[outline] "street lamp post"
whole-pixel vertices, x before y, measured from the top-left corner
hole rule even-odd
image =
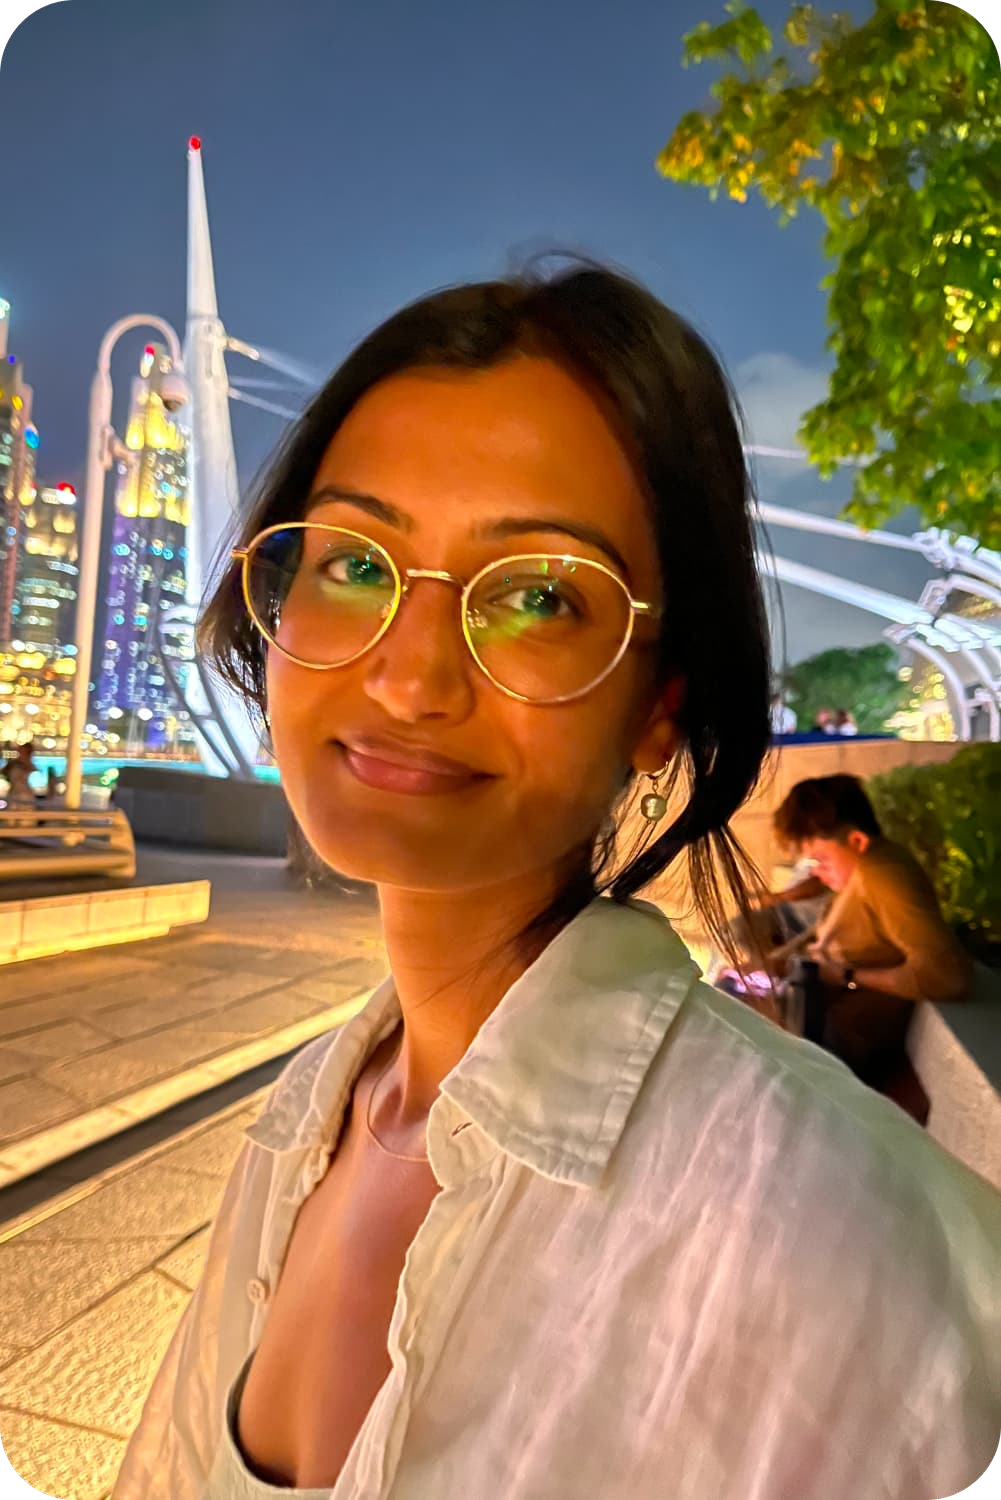
[[[110,370],[111,354],[120,336],[138,327],[149,326],[161,333],[167,342],[174,369],[176,405],[184,404],[188,394],[183,379],[180,341],[173,327],[159,316],[142,314],[122,318],[109,328],[102,341],[91,388],[87,464],[82,511],[79,522],[81,531],[75,632],[76,666],[72,689],[65,781],[65,806],[70,809],[80,808],[82,781],[82,739],[86,722],[94,635],[106,475],[112,463],[114,435],[111,424],[113,392]]]

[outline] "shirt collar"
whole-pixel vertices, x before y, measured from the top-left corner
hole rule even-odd
[[[685,998],[700,972],[658,908],[643,902],[618,903],[599,897],[567,925],[509,990],[481,1028],[462,1060],[442,1082],[441,1092],[502,1150],[544,1176],[574,1185],[591,1186],[601,1179],[652,1061]],[[319,1145],[336,1137],[357,1072],[380,1039],[393,1029],[401,1016],[391,977],[376,989],[362,1012],[344,1026],[333,1044],[317,1050],[300,1072],[292,1071],[248,1134],[266,1149],[281,1151]]]

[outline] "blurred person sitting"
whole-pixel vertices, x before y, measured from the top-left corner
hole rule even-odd
[[[846,737],[854,737],[858,735],[858,726],[851,712],[846,709],[842,708],[837,710],[834,720],[835,731],[838,735]]]
[[[30,784],[30,776],[37,770],[33,758],[33,742],[27,741],[18,746],[15,754],[9,757],[4,765],[2,774],[7,782],[6,804],[8,808],[35,807],[36,798]]]
[[[815,928],[798,944],[816,964],[828,996],[822,1044],[847,1063],[861,1080],[876,1088],[906,1062],[905,1040],[915,1001],[947,1003],[964,999],[972,981],[972,963],[942,916],[931,881],[907,850],[884,836],[871,803],[858,777],[835,775],[797,783],[774,816],[777,835],[811,861],[817,878],[836,895]]]
[[[826,707],[821,707],[816,714],[811,729],[812,733],[819,734],[832,735],[836,733],[835,716],[832,710]]]

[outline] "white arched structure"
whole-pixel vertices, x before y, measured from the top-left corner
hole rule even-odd
[[[188,604],[163,620],[161,629],[189,634],[196,610],[226,562],[224,546],[239,512],[239,491],[229,406],[232,399],[292,420],[305,390],[318,384],[319,375],[290,357],[235,339],[226,332],[218,308],[200,140],[192,136],[188,151],[188,255],[185,366],[191,387],[192,521],[188,531]],[[931,529],[908,536],[876,530],[764,503],[757,513],[762,524],[918,553],[949,576],[928,586],[917,602],[785,558],[761,555],[762,568],[784,582],[868,611],[887,622],[885,635],[933,663],[944,675],[959,737],[970,737],[970,702],[983,702],[989,711],[992,738],[1001,738],[1001,624],[952,614],[945,609],[949,595],[957,589],[1001,609],[1001,555],[980,549],[974,541]],[[204,673],[193,659],[179,688],[197,730],[206,767],[215,774],[252,776],[259,745],[240,700]],[[252,376],[236,382],[227,369],[226,355],[237,355],[281,378]],[[806,461],[806,455],[798,450],[750,446],[750,456]],[[956,667],[960,660],[975,679],[972,700]],[[271,397],[286,392],[284,402]]]
[[[947,578],[930,580],[917,603],[809,566],[778,557],[761,556],[761,566],[782,581],[869,611],[889,622],[884,634],[897,645],[907,647],[942,671],[959,739],[971,737],[971,708],[981,703],[988,712],[990,739],[1001,740],[1001,555],[979,547],[971,538],[954,538],[934,528],[908,536],[879,530],[867,531],[853,524],[771,504],[761,504],[758,519],[768,525],[918,553],[932,565],[949,572]],[[999,610],[997,621],[957,615],[945,608],[953,592],[963,592]],[[751,455],[804,459],[804,455],[789,450],[749,448]],[[972,694],[958,671],[957,660],[962,661],[972,678]]]
[[[249,380],[246,384],[269,390],[300,389],[315,382],[315,374],[296,362],[229,336],[219,315],[200,139],[191,137],[188,148],[188,222],[185,366],[190,386],[191,522],[188,529],[187,602],[160,621],[160,631],[185,636],[190,666],[174,685],[193,721],[205,767],[213,774],[252,778],[259,748],[258,734],[237,694],[204,670],[191,645],[193,623],[199,607],[227,563],[226,546],[239,515],[240,496],[229,406],[230,399],[238,399],[283,417],[294,417],[299,413],[233,385],[226,363],[226,354],[236,354],[281,374],[284,380]]]

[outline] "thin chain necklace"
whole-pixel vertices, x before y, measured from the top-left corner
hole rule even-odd
[[[407,1155],[391,1150],[380,1141],[372,1125],[372,1105],[377,1090],[399,1053],[391,1053],[389,1060],[378,1076],[369,1093],[364,1119],[367,1132],[378,1148],[386,1155],[398,1160],[416,1163],[429,1161],[426,1153],[419,1155]]]

